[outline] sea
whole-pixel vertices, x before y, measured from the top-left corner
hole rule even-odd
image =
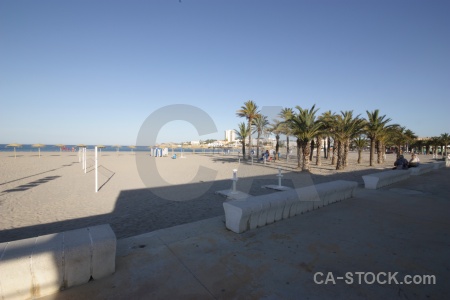
[[[187,147],[178,147],[174,148],[168,148],[170,152],[179,153],[184,152],[188,153],[192,152],[201,153],[221,153],[224,151],[230,151],[230,153],[238,152],[240,149],[224,148],[195,148],[195,149]],[[103,152],[136,152],[150,152],[150,148],[147,146],[136,146],[136,148],[132,149],[127,146],[123,146],[119,148],[105,145],[105,148],[100,149]],[[66,145],[61,148],[57,146],[53,145],[46,145],[40,148],[41,152],[65,152],[78,151],[78,147],[75,145]],[[17,152],[38,152],[40,150],[38,148],[32,146],[32,144],[24,144],[20,147],[16,147],[15,150]],[[15,147],[7,147],[8,144],[0,144],[0,152],[13,152]],[[86,145],[87,149],[94,149],[96,145]]]

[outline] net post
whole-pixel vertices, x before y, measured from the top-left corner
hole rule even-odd
[[[97,145],[95,148],[95,191],[97,194],[98,190],[98,160]]]

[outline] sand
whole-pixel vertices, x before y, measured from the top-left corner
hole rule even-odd
[[[160,158],[151,157],[146,153],[123,153],[104,152],[99,158],[99,182],[100,190],[96,193],[92,150],[88,154],[88,165],[87,174],[83,172],[77,153],[42,152],[40,158],[34,153],[18,153],[16,159],[12,152],[0,152],[0,242],[4,242],[95,225],[109,223],[119,239],[173,226],[218,216],[224,215],[222,203],[228,200],[214,192],[230,188],[233,169],[238,169],[237,189],[254,196],[277,191],[260,188],[264,185],[277,184],[278,167],[281,168],[283,176],[282,184],[291,187],[299,187],[339,179],[356,181],[362,185],[362,175],[392,168],[396,154],[388,154],[384,164],[369,167],[369,153],[364,151],[362,164],[356,164],[357,153],[350,152],[349,164],[345,171],[336,171],[330,160],[322,160],[322,166],[315,166],[315,158],[311,166],[311,173],[299,172],[296,168],[296,160],[262,163],[238,162],[237,155],[205,154],[184,154],[185,158],[172,159],[168,157]],[[145,185],[139,174],[136,162],[137,155],[142,167],[154,160],[157,169],[144,169],[144,175],[148,180]],[[422,162],[432,161],[432,156],[419,156]],[[155,180],[158,173],[166,182]]]

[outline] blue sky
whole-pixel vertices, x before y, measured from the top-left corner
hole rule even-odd
[[[450,131],[449,113],[450,109],[450,1],[248,1],[242,0],[212,1],[177,0],[145,1],[0,1],[0,143],[130,144],[135,144],[140,126],[151,113],[168,104],[190,104],[203,110],[211,116],[217,127],[217,134],[199,136],[192,125],[184,121],[173,121],[164,126],[158,136],[158,141],[185,141],[212,138],[222,139],[226,129],[235,129],[241,120],[234,114],[246,100],[253,99],[259,106],[310,107],[315,103],[320,112],[350,110],[365,116],[365,110],[379,109],[396,123],[407,127],[420,136],[431,136]]]

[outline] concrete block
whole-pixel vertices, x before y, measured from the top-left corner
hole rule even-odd
[[[223,205],[225,213],[226,227],[230,230],[236,233],[241,233],[248,230],[249,226],[251,210],[251,206],[245,201],[230,201],[228,202],[224,202]]]
[[[365,189],[375,189],[392,184],[396,182],[408,179],[410,176],[410,170],[414,168],[411,168],[407,170],[390,170],[382,172],[370,174],[362,176],[365,184]]]
[[[261,206],[259,213],[258,222],[257,227],[262,227],[266,225],[267,224],[268,214],[269,210],[271,210],[270,199],[273,196],[271,195],[266,195],[262,196],[257,198],[259,199],[254,199],[253,197],[253,200],[260,202]]]
[[[324,203],[330,204],[339,201],[353,197],[355,191],[358,185],[358,183],[353,181],[337,180],[329,183],[330,185],[328,189],[324,194],[324,196],[320,196],[325,199],[323,199]]]
[[[446,167],[446,162],[444,161],[438,161],[440,162],[435,162],[433,163],[434,169],[437,169]]]
[[[32,272],[34,280],[34,290],[35,292],[34,297],[38,297],[55,293],[59,291],[63,285],[63,278],[64,274],[63,265],[63,251],[64,233],[58,233],[56,234],[51,234],[37,237],[35,247],[32,256]]]
[[[284,195],[283,196],[279,198],[275,205],[276,205],[275,213],[274,217],[274,221],[280,221],[283,217],[283,211],[285,206],[286,206],[287,197],[288,196]]]
[[[251,205],[251,209],[249,221],[249,229],[256,229],[258,226],[260,214],[262,213],[263,204],[258,201],[251,201],[256,197],[253,197],[247,200],[247,202]]]
[[[64,259],[65,263],[64,274],[64,280],[63,287],[66,288],[86,283],[89,281],[91,274],[91,260],[92,262],[91,250],[92,246],[90,236],[87,228],[86,228],[64,232]]]
[[[115,273],[116,243],[116,238],[115,234],[111,228],[109,224],[99,225],[100,226],[89,227],[88,230],[93,244],[92,255],[92,274],[93,279],[99,279]]]
[[[419,164],[419,166],[410,168],[411,175],[415,176],[424,174],[429,172],[434,169],[434,163],[430,163],[426,164]]]
[[[291,213],[291,209],[292,210],[296,209],[296,203],[297,205],[298,198],[294,197],[288,197],[285,202],[285,205],[283,210],[282,219],[286,219],[290,217],[291,215],[295,215],[296,211],[295,213]]]
[[[33,280],[31,270],[31,258],[36,240],[36,238],[29,238],[26,239],[3,243],[0,249],[3,248],[2,254],[0,257],[0,273],[1,299],[33,299],[34,289]]]
[[[342,200],[353,196],[354,189],[357,187],[357,183],[350,181],[335,181],[301,188],[272,194],[252,197],[244,201],[230,201],[223,204],[225,212],[226,224],[227,228],[237,233],[243,232],[249,229],[254,229],[279,220],[288,218],[322,206],[333,201]]]
[[[275,194],[271,194],[267,199],[268,202],[270,206],[268,210],[266,222],[266,224],[272,224],[274,221],[275,223],[275,216],[280,205],[284,203],[283,199],[279,197],[274,197],[276,196]]]

